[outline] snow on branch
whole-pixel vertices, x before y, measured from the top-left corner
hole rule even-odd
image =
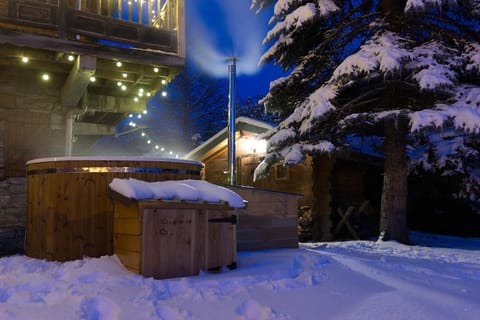
[[[405,6],[405,11],[406,13],[414,11],[422,11],[429,7],[433,6],[436,7],[441,8],[443,4],[447,4],[451,6],[453,5],[457,5],[457,1],[455,0],[407,0],[407,2]]]
[[[408,69],[417,70],[412,77],[419,85],[422,90],[431,90],[443,87],[451,87],[457,79],[455,71],[461,67],[462,63],[459,52],[450,48],[445,47],[443,44],[437,41],[432,41],[414,48],[412,54],[415,58],[406,66]]]
[[[349,56],[336,68],[330,81],[335,82],[344,79],[351,79],[351,76],[359,76],[363,74],[368,74],[374,71],[379,71],[385,75],[388,76],[400,69],[403,62],[411,58],[411,53],[405,48],[407,40],[389,31],[377,35],[360,47],[359,51]]]
[[[337,93],[336,89],[332,86],[323,86],[313,92],[306,101],[305,106],[301,115],[302,123],[299,131],[303,134],[308,132],[311,128],[314,121],[331,111],[335,110],[335,108],[331,101],[335,97]]]
[[[284,19],[276,24],[267,34],[264,40],[263,39],[264,44],[267,43],[276,38],[281,34],[287,34],[294,30],[299,28],[305,23],[312,20],[317,16],[316,11],[316,5],[312,3],[308,3],[296,9],[290,14],[286,15]]]
[[[476,43],[471,43],[466,46],[466,47],[464,55],[467,60],[466,71],[473,71],[480,72],[480,44]]]
[[[435,109],[426,109],[411,113],[410,115],[411,133],[421,129],[433,126],[438,127],[443,126],[447,120],[451,120],[455,128],[463,130],[469,133],[480,133],[480,87],[459,86],[455,88],[457,94],[452,104],[437,104]]]

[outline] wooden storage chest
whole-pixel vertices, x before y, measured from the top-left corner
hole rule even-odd
[[[222,267],[236,268],[236,218],[235,211],[226,204],[214,204],[198,202],[148,200],[131,200],[120,196],[112,191],[112,198],[114,198],[114,252],[128,269],[144,276],[158,279],[196,275],[202,270],[207,271],[217,270]]]

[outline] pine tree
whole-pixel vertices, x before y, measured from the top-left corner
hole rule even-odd
[[[263,42],[272,44],[262,57],[263,62],[273,62],[290,71],[288,75],[272,83],[270,91],[262,100],[267,110],[276,112],[285,119],[273,131],[268,133],[269,143],[268,154],[256,171],[257,177],[267,173],[270,166],[282,157],[287,165],[297,163],[307,154],[315,155],[341,148],[347,135],[383,134],[384,138],[385,165],[381,209],[380,231],[386,238],[408,243],[406,216],[407,184],[407,138],[418,132],[448,126],[472,134],[480,131],[480,46],[479,42],[480,20],[480,0],[353,0],[347,1],[325,0],[252,0],[252,8],[262,10],[273,4],[272,27]]]

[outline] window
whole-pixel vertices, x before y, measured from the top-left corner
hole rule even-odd
[[[289,172],[290,168],[288,166],[284,166],[284,164],[282,163],[280,164],[276,164],[275,167],[275,179],[278,180],[288,180],[289,178]]]

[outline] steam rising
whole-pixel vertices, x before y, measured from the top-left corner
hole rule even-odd
[[[186,12],[187,20],[187,56],[200,68],[211,75],[217,77],[227,77],[227,58],[233,56],[238,57],[237,70],[237,75],[252,75],[261,70],[258,63],[263,52],[262,41],[267,30],[266,19],[262,19],[249,9],[250,1],[246,0],[227,1],[223,0],[187,0]]]

